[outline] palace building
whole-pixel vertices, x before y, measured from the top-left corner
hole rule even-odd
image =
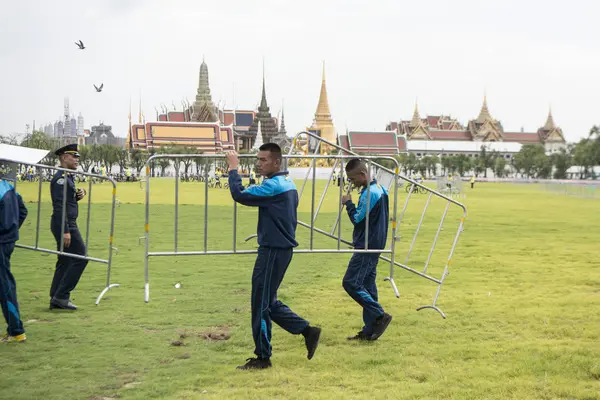
[[[388,123],[385,131],[375,132],[348,132],[344,135],[339,135],[339,143],[350,150],[363,153],[384,154],[397,154],[401,152],[415,152],[418,156],[426,154],[467,154],[471,155],[479,153],[483,144],[488,150],[497,151],[509,157],[520,150],[523,144],[539,144],[544,146],[547,153],[553,153],[567,146],[562,129],[556,125],[550,110],[544,125],[535,132],[515,132],[505,131],[501,122],[492,117],[487,104],[487,99],[484,95],[483,104],[478,116],[464,125],[450,116],[442,115],[421,117],[416,104],[412,119]]]
[[[130,148],[146,149],[157,148],[164,146],[179,146],[194,147],[208,154],[212,154],[231,149],[242,150],[250,150],[256,140],[258,123],[260,120],[263,142],[271,141],[285,142],[286,138],[285,129],[283,122],[279,126],[276,118],[271,117],[266,97],[264,73],[261,102],[257,112],[253,110],[234,110],[219,109],[213,103],[209,85],[208,65],[203,61],[200,67],[198,88],[195,100],[193,104],[182,102],[182,110],[168,110],[164,107],[157,113],[155,122],[146,122],[141,113],[137,124],[131,124],[131,110],[129,115],[130,127],[128,143]]]

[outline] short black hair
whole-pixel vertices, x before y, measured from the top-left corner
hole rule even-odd
[[[281,149],[279,145],[275,143],[265,143],[259,147],[259,151],[269,151],[276,158],[280,160],[282,159],[282,153]]]
[[[365,164],[363,160],[356,158],[351,160],[346,164],[345,168],[347,174],[351,171],[359,169],[362,172],[367,172],[366,164]]]

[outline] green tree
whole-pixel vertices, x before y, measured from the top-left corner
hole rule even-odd
[[[80,156],[80,161],[79,159],[80,164],[85,172],[89,172],[90,167],[91,167],[94,162],[94,160],[92,157],[92,150],[93,146],[89,146],[85,145],[84,146],[80,146],[78,149]]]
[[[139,149],[135,148],[130,151],[130,163],[131,167],[135,170],[137,175],[139,176],[143,167],[145,163],[148,158],[148,153]]]
[[[550,158],[544,153],[538,153],[534,159],[536,178],[546,179],[550,178],[552,171],[552,163]]]
[[[479,155],[479,168],[483,170],[484,177],[487,178],[487,170],[494,167],[496,158],[498,157],[498,153],[494,151],[490,152],[483,144]]]
[[[440,158],[436,155],[430,155],[428,158],[427,168],[430,177],[435,177],[437,173],[437,166],[440,162]]]
[[[115,149],[116,159],[117,157],[117,162],[120,168],[120,173],[123,174],[128,166],[129,164],[129,153],[126,148],[118,147]]]
[[[567,150],[563,148],[558,153],[554,153],[550,156],[552,164],[554,168],[554,172],[553,177],[556,179],[567,179],[567,170],[571,167],[572,163],[572,156]]]
[[[595,141],[591,138],[584,138],[575,144],[573,151],[573,160],[575,164],[582,167],[583,169],[580,175],[580,179],[586,179],[593,176],[593,168],[596,164],[596,146]]]
[[[506,170],[506,161],[504,157],[497,157],[494,164],[494,173],[496,177],[500,178],[505,177],[506,173],[505,168]]]
[[[460,176],[464,176],[465,172],[469,171],[473,169],[473,163],[472,158],[463,154],[459,154],[461,155],[454,156],[452,162],[453,160],[453,172],[456,171]]]
[[[94,145],[93,153],[95,158],[99,161],[107,168],[107,172],[110,173],[114,165],[118,163],[118,157],[117,152],[119,147],[114,145],[106,144],[102,144],[100,145]]]
[[[589,134],[589,138],[594,141],[592,146],[593,148],[592,154],[593,154],[594,165],[600,165],[600,126],[599,126],[594,125],[591,129]]]
[[[166,158],[160,158],[156,161],[160,169],[160,176],[163,177],[165,176],[165,171],[171,164],[172,159]],[[174,152],[171,146],[162,146],[159,151],[158,154],[173,154]]]
[[[545,155],[545,150],[543,146],[538,144],[527,144],[522,146],[521,150],[514,156],[513,161],[513,165],[520,174],[525,176],[529,178],[535,176],[537,171],[536,168],[536,157],[539,163],[539,155]]]
[[[191,156],[189,157],[185,157],[181,159],[182,164],[183,163],[184,168],[184,172],[187,176],[189,168],[191,167],[194,162],[195,157]],[[179,150],[181,154],[188,154],[190,155],[197,154],[198,149],[194,147],[187,146],[185,147],[179,149]]]
[[[417,168],[418,164],[419,161],[414,153],[409,153],[409,154],[406,160],[406,171],[407,175],[409,175],[413,173]]]
[[[485,161],[482,157],[472,158],[472,166],[475,173],[478,176],[483,173],[485,173],[486,168],[485,165]]]
[[[417,160],[417,162],[415,168],[417,170],[421,177],[425,178],[427,171],[427,165],[428,167],[427,160],[427,156],[425,156]]]
[[[453,165],[452,157],[447,155],[442,155],[441,158],[440,162],[443,170],[443,175],[446,176],[450,170],[451,173],[452,171],[452,163]]]

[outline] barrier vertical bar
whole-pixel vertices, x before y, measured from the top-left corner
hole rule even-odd
[[[92,182],[92,178],[90,178],[89,181],[88,187],[89,191],[88,196],[88,206],[87,211],[86,226],[85,253],[86,257],[88,255],[89,245],[89,232],[90,228],[91,208],[91,204]]]
[[[146,200],[145,215],[145,303],[149,302],[149,215],[150,193],[150,168],[148,164],[151,161],[152,157],[147,161],[146,170],[146,192],[145,196]]]
[[[406,265],[408,265],[408,262],[412,251],[416,242],[417,237],[424,219],[426,211],[430,202],[431,198],[433,194],[431,191],[428,197],[424,208],[418,225],[415,232],[411,245],[407,253],[406,260]]]
[[[428,266],[437,242],[437,240],[441,231],[450,203],[451,202],[447,202],[444,211],[442,218],[439,225],[429,254],[424,268],[423,273],[426,273],[427,271]]]
[[[237,202],[234,201],[233,206],[233,252],[236,253],[236,246],[237,226]]]
[[[208,168],[210,164],[208,163],[208,159],[206,159],[206,163],[204,173],[205,171],[205,196],[204,219],[204,252],[207,252],[207,245],[208,227],[207,229],[208,223],[208,182],[209,184],[208,177],[209,177],[208,172]]]
[[[345,172],[344,171],[344,160],[342,157],[340,164],[340,168],[339,195],[339,199],[340,205],[339,209],[336,224],[337,222],[338,233],[337,242],[337,249],[340,250],[341,246],[341,215],[344,207],[341,203],[343,188],[341,177],[341,173]],[[334,232],[335,230],[335,225],[334,227]]]
[[[316,221],[316,219],[318,216],[321,207],[326,195],[328,189],[331,182],[331,179],[333,175],[333,173],[338,164],[339,160],[335,160],[334,166],[329,174],[325,187],[320,199],[319,203],[315,212],[314,220]]]
[[[175,202],[174,225],[174,252],[178,252],[178,211],[179,189],[179,159],[175,159]]]
[[[107,269],[107,279],[106,288],[110,288],[111,284],[110,284],[112,261],[113,250],[114,236],[114,220],[116,201],[116,184],[113,182],[111,212],[111,216],[112,216],[110,225],[109,248],[109,253]],[[100,298],[99,296],[98,302]]]
[[[39,232],[40,228],[41,208],[41,204],[42,188],[43,180],[42,169],[38,168],[37,167],[38,173],[38,178],[39,182],[38,189],[38,206],[37,211],[36,228],[35,247],[37,250],[39,243]],[[15,192],[16,190],[16,179],[15,181]]]
[[[299,199],[301,198],[307,181],[310,175],[311,170],[314,166],[312,163],[307,172],[301,188],[298,194]],[[319,141],[316,147],[314,153],[313,151],[313,156],[318,154],[321,142]],[[307,143],[307,148],[308,146],[308,141]],[[306,139],[309,140],[310,140],[310,138]],[[314,158],[313,161],[315,161]]]
[[[400,295],[394,280],[395,253],[395,249],[397,237],[397,213],[398,191],[399,187],[398,182],[398,178],[399,170],[398,163],[396,160],[396,167],[394,171],[394,203],[393,207],[392,228],[391,255],[390,253],[390,275],[388,279],[390,282],[397,298],[401,296]]]
[[[370,212],[371,192],[370,188],[371,178],[371,166],[370,159],[367,159],[367,194],[366,205],[365,228],[365,250],[369,250],[369,218]]]
[[[316,159],[313,159],[312,164],[312,183],[311,206],[311,217],[310,240],[310,249],[312,250],[313,248],[314,230],[314,222],[315,200],[316,178]]]

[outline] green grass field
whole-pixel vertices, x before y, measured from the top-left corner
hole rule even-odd
[[[117,194],[115,245],[120,250],[114,258],[112,281],[122,285],[110,291],[97,307],[93,302],[106,283],[106,265],[90,262],[72,299],[81,308],[75,313],[48,311],[48,292],[56,257],[17,248],[11,262],[28,339],[26,344],[0,346],[0,399],[247,399],[251,398],[316,399],[600,399],[600,218],[600,201],[549,194],[531,185],[480,184],[466,191],[467,221],[437,305],[448,315],[445,321],[434,310],[415,311],[416,307],[432,302],[437,285],[396,267],[395,278],[402,297],[397,300],[385,278],[390,266],[380,261],[378,272],[380,302],[395,318],[382,339],[372,343],[348,342],[345,338],[362,328],[361,311],[340,286],[349,254],[296,254],[280,290],[280,298],[299,314],[324,329],[315,358],[308,362],[302,337],[290,335],[274,325],[273,334],[273,368],[263,371],[238,371],[234,368],[253,354],[250,324],[250,281],[254,255],[159,257],[150,259],[151,302],[144,303],[144,255],[139,239],[144,233],[144,193],[138,184],[119,184]],[[203,184],[181,184],[178,250],[202,250],[204,235]],[[150,234],[152,251],[173,251],[173,180],[152,180]],[[210,189],[207,245],[213,250],[233,248],[232,202],[227,190]],[[90,236],[90,256],[107,257],[110,204],[110,186],[94,184]],[[422,270],[443,211],[443,203],[432,200],[408,264]],[[410,201],[404,222],[400,226],[397,259],[404,262],[427,196],[419,195]],[[441,275],[461,213],[451,208],[428,271],[437,278]],[[256,242],[242,240],[256,231],[256,210],[238,206],[237,249],[255,249]],[[40,245],[54,248],[49,228],[50,211],[48,186],[43,189]],[[330,229],[337,214],[337,193],[329,193],[315,225]],[[29,217],[21,231],[21,244],[34,243],[37,204],[28,203]],[[18,189],[27,202],[37,198],[37,184],[21,184]],[[299,213],[301,220],[310,220],[310,188],[305,191]],[[335,248],[337,241],[314,235],[314,248]],[[298,226],[300,248],[308,248],[309,230]],[[86,207],[81,203],[79,224],[85,233]],[[351,229],[344,214],[342,230],[347,237]],[[316,196],[318,201],[323,184],[319,181]],[[401,191],[400,205],[407,195]],[[177,339],[185,345],[172,346]]]

